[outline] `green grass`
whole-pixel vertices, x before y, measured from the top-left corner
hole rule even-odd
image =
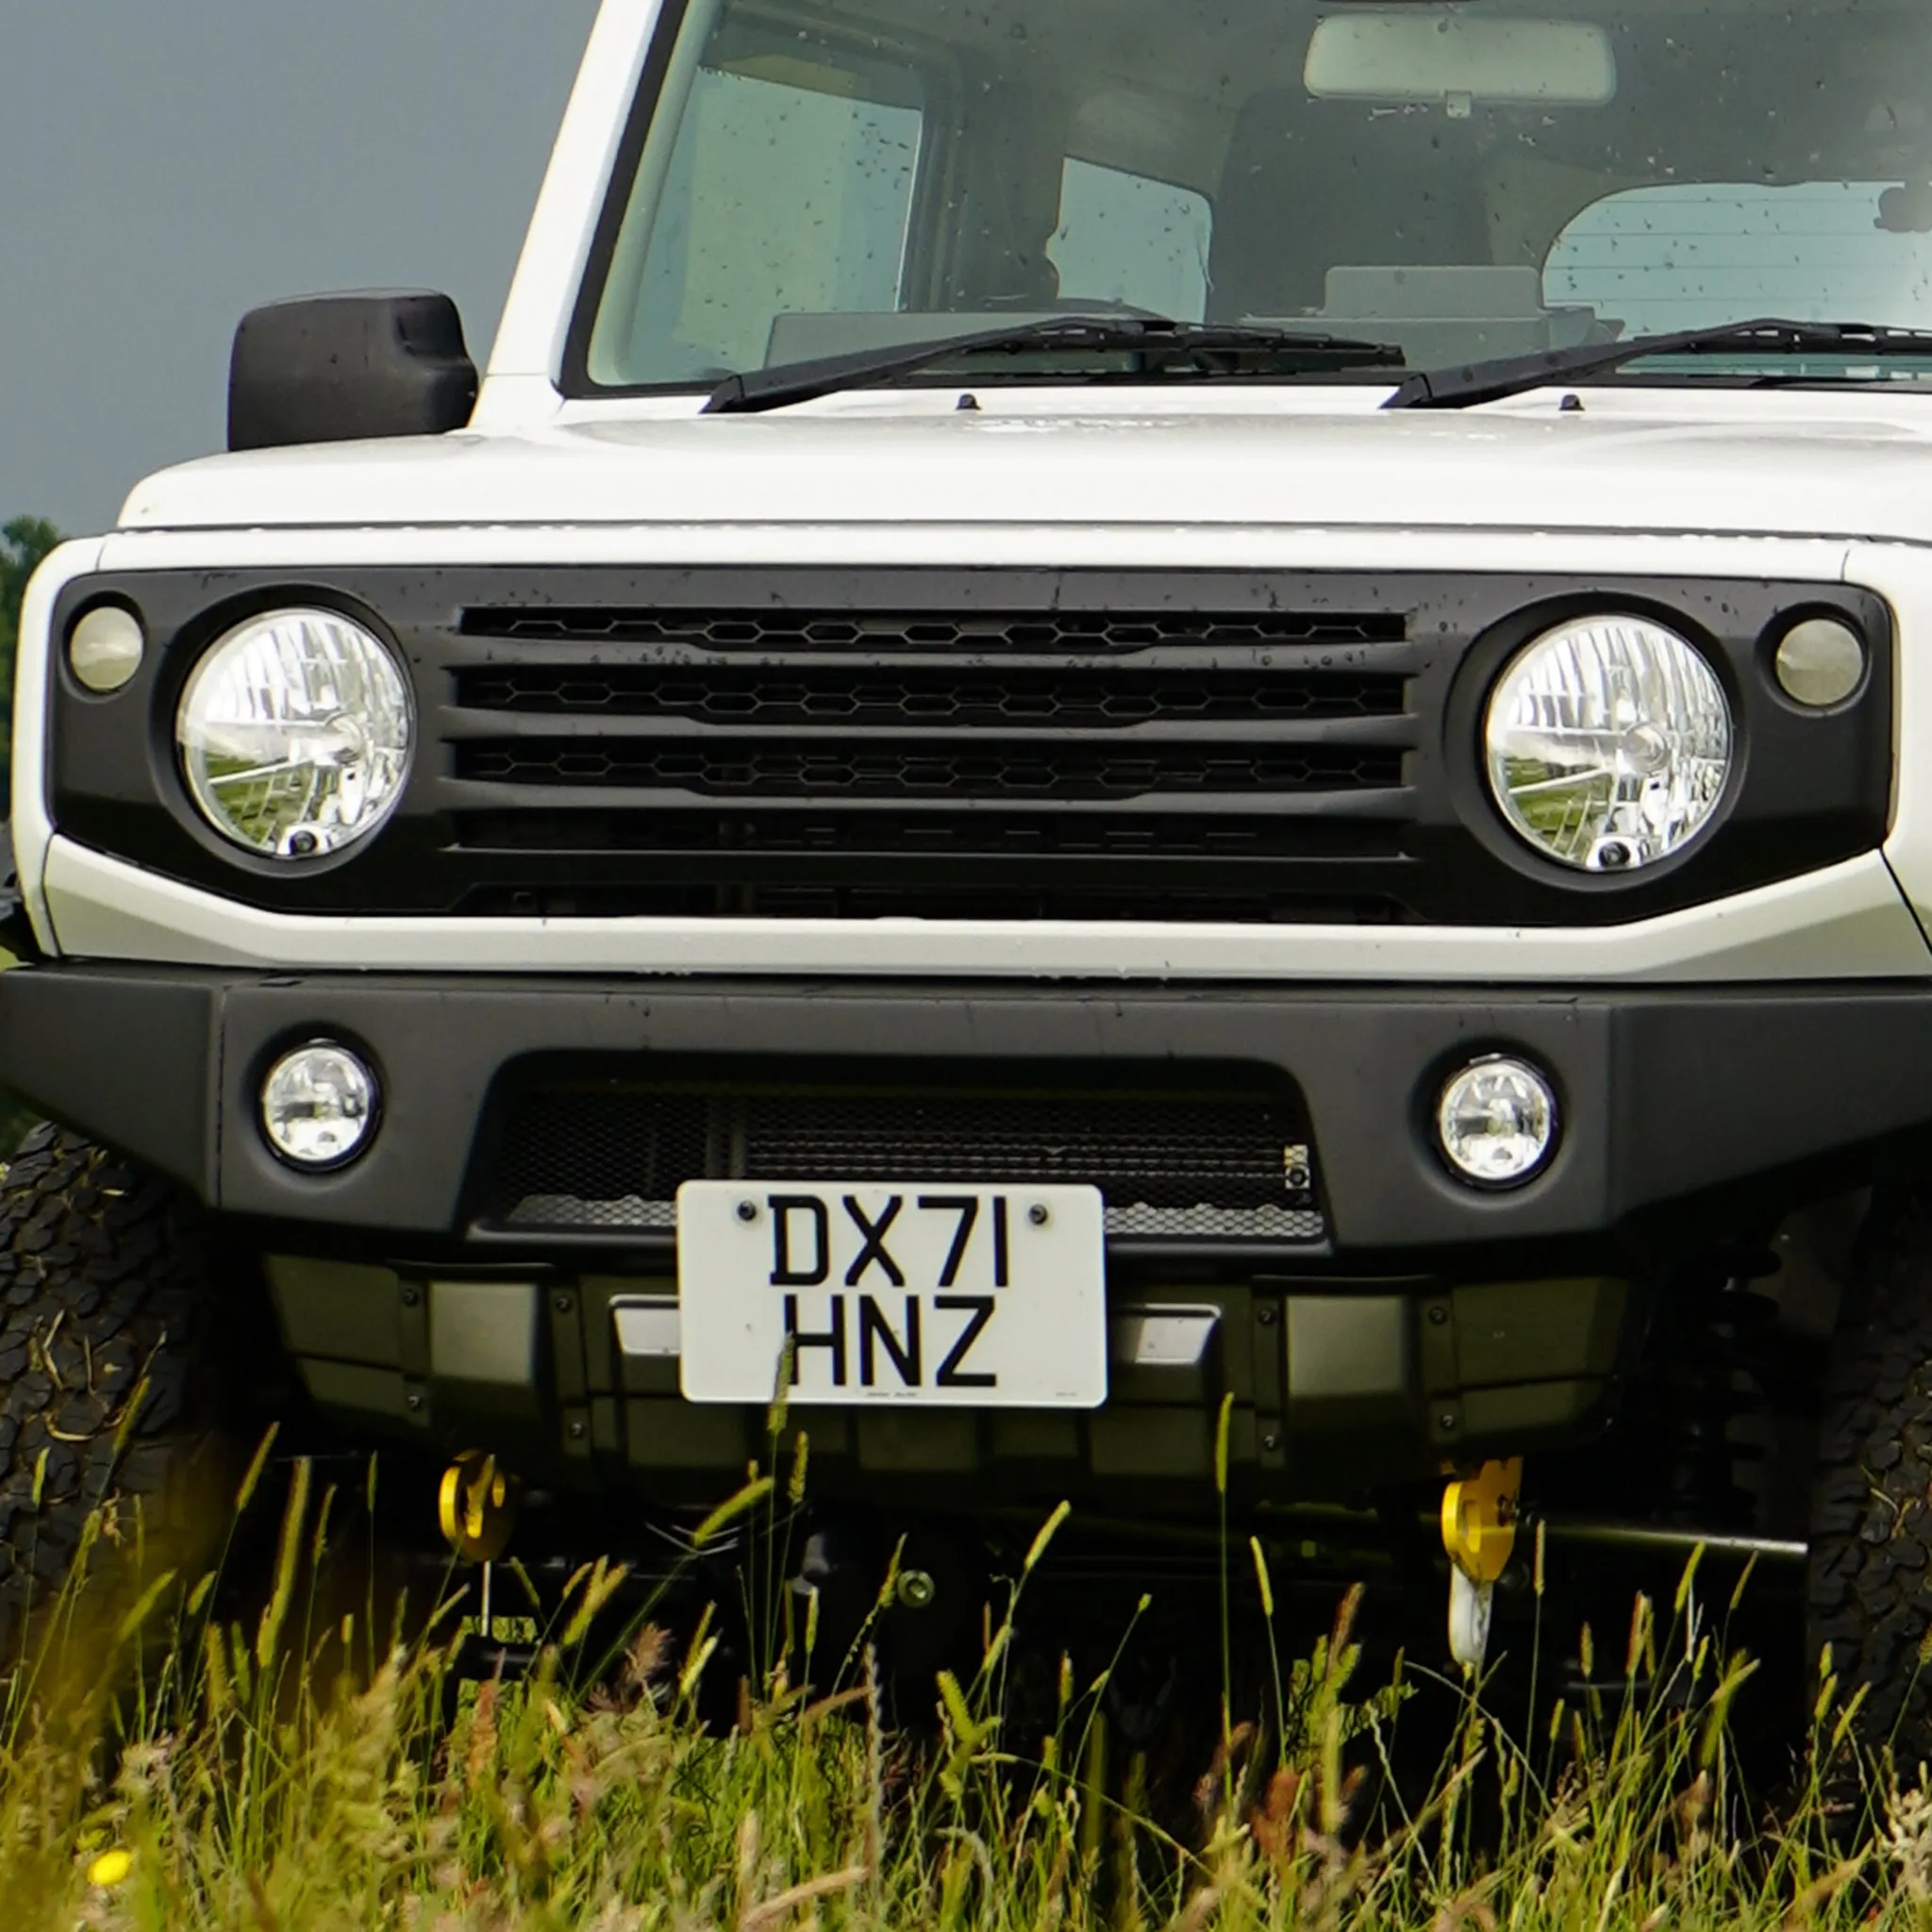
[[[324,1611],[346,1501],[296,1463],[258,1604],[221,1622],[216,1579],[154,1575],[125,1524],[114,1565],[121,1591],[72,1588],[51,1607],[16,1671],[0,1726],[0,1923],[21,1928],[564,1928],[830,1932],[841,1927],[1048,1932],[1370,1927],[1419,1932],[1737,1926],[1932,1926],[1932,1802],[1873,1773],[1869,1822],[1825,1815],[1824,1793],[1850,1790],[1850,1715],[1827,1679],[1791,1793],[1776,1810],[1740,1790],[1726,1722],[1752,1667],[1694,1624],[1688,1586],[1674,1606],[1638,1603],[1626,1641],[1593,1673],[1631,1687],[1553,1710],[1529,1739],[1493,1719],[1474,1682],[1426,1794],[1404,1804],[1386,1771],[1405,1748],[1402,1687],[1360,1699],[1350,1600],[1310,1657],[1277,1662],[1254,1711],[1222,1705],[1221,1747],[1200,1765],[1191,1815],[1156,1826],[1135,1802],[1144,1769],[1107,1750],[1102,1677],[1047,1676],[1044,1706],[1016,1694],[1014,1614],[1063,1518],[1050,1519],[991,1618],[977,1674],[930,1685],[931,1725],[917,1741],[886,1728],[868,1642],[823,1658],[809,1603],[794,1619],[788,1654],[810,1663],[727,1690],[737,1724],[701,1723],[698,1709],[722,1653],[710,1624],[675,1647],[645,1617],[613,1652],[599,1628],[622,1574],[600,1564],[573,1579],[525,1682],[467,1688],[446,1718],[445,1685],[460,1602],[408,1644],[374,1610]],[[770,1571],[803,1480],[757,1479],[703,1528],[700,1542],[742,1533]],[[263,1508],[258,1457],[237,1511]],[[1259,1598],[1273,1610],[1272,1578],[1253,1550]]]

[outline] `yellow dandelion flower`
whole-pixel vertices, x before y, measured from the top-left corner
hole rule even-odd
[[[87,1877],[89,1885],[102,1889],[110,1889],[123,1883],[130,1874],[133,1860],[130,1851],[117,1847],[102,1853],[92,1861],[88,1868]]]

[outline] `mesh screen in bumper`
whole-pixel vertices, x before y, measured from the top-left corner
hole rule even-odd
[[[590,1083],[536,1088],[512,1101],[489,1196],[489,1218],[507,1228],[670,1231],[677,1188],[690,1179],[1077,1183],[1101,1189],[1110,1233],[1125,1238],[1319,1241],[1325,1235],[1301,1104],[1288,1095],[1114,1090],[1082,1092],[1019,1088],[910,1091],[882,1088],[641,1087]]]

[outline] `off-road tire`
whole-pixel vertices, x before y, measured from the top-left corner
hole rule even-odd
[[[1876,1202],[1863,1237],[1833,1345],[1821,1427],[1807,1581],[1808,1630],[1813,1665],[1827,1643],[1842,1697],[1866,1690],[1857,1734],[1866,1748],[1890,1748],[1901,1772],[1913,1776],[1921,1760],[1932,1760],[1932,1665],[1921,1665],[1921,1654],[1932,1626],[1932,1191],[1912,1189]]]
[[[33,1130],[0,1175],[0,1673],[17,1658],[31,1612],[58,1599],[87,1548],[89,1575],[129,1574],[137,1546],[149,1574],[187,1556],[201,1490],[218,1459],[213,1433],[208,1249],[199,1214],[176,1190],[69,1132],[43,1125]]]

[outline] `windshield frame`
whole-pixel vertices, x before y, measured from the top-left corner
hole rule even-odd
[[[640,0],[652,9],[647,40],[622,118],[622,129],[598,177],[596,214],[567,306],[555,382],[564,402],[708,398],[719,386],[714,374],[629,382],[602,381],[592,372],[593,349],[637,197],[639,178],[678,57],[679,45],[702,0]],[[1633,364],[1551,378],[1551,386],[1665,389],[1774,388],[1880,391],[1895,395],[1932,393],[1932,377],[1911,375],[1830,374],[1815,368],[1785,371],[1783,356],[1766,356],[1758,366],[1740,367],[1714,356],[1709,369],[1687,368],[1679,358],[1658,358],[1670,365],[1650,370]],[[955,391],[978,384],[1004,389],[1155,386],[1160,380],[1114,366],[1070,366],[1065,371],[1039,369],[972,371],[957,366],[898,374],[857,386],[863,390]],[[1204,372],[1190,378],[1190,386],[1391,388],[1428,365],[1411,361],[1407,370],[1374,365],[1299,373],[1222,375]],[[1312,311],[1301,320],[1319,329],[1324,318]],[[1810,351],[1800,360],[1823,359]]]
[[[565,400],[614,399],[628,396],[706,395],[714,385],[697,380],[615,386],[596,382],[590,370],[591,341],[613,272],[619,241],[648,137],[663,96],[675,51],[690,11],[691,0],[661,0],[624,127],[604,177],[598,217],[578,281],[563,347],[559,387]]]

